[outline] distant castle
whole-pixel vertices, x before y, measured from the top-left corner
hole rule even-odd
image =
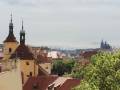
[[[112,48],[107,42],[102,40],[101,43],[100,48],[103,49],[111,49]]]

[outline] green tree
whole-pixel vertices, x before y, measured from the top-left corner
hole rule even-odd
[[[85,68],[84,78],[81,82],[81,84],[77,87],[72,90],[120,90],[120,52],[114,53],[103,52],[101,53],[100,53],[96,55],[91,58],[91,64],[90,64],[86,67]]]
[[[74,68],[73,66],[72,71],[70,75],[68,75],[74,78],[77,78],[82,79],[83,78],[85,73],[86,73],[86,69],[85,71],[86,68],[85,67],[87,66],[83,65],[78,64],[80,63],[75,63]]]
[[[69,74],[71,73],[72,69],[73,68],[75,64],[75,60],[66,60],[66,62],[64,62],[65,66],[65,72]]]
[[[53,73],[61,76],[62,75],[63,75],[65,70],[65,66],[63,62],[61,61],[63,60],[57,60],[53,62],[52,74]]]
[[[60,75],[60,76],[65,74],[66,73],[71,73],[72,68],[74,67],[75,61],[73,60],[55,60],[53,63],[52,73],[55,74]]]

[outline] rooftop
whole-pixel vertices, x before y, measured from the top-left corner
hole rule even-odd
[[[33,90],[34,87],[35,89],[36,90],[50,90],[48,89],[53,90],[53,89],[60,90],[70,90],[74,87],[80,84],[80,80],[79,79],[75,79],[67,77],[60,77],[51,75],[49,76],[44,76],[30,77],[27,82],[23,87],[23,90]]]
[[[11,57],[11,59],[16,57],[16,56],[21,59],[24,60],[33,60],[34,58],[34,56],[30,50],[29,47],[23,44],[20,44],[16,50],[11,56],[10,59]]]

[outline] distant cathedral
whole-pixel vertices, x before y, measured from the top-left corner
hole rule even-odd
[[[107,42],[102,40],[101,43],[100,48],[103,49],[111,49],[112,48]]]

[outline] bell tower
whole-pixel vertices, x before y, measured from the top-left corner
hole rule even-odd
[[[9,59],[12,53],[14,52],[18,45],[18,41],[16,39],[14,35],[13,28],[13,24],[12,15],[11,13],[11,17],[9,25],[9,33],[7,37],[4,41],[4,48],[3,52],[4,54],[4,58],[2,59]]]
[[[22,28],[20,32],[20,43],[21,45],[25,45],[25,31],[23,25],[23,20],[22,23]]]

